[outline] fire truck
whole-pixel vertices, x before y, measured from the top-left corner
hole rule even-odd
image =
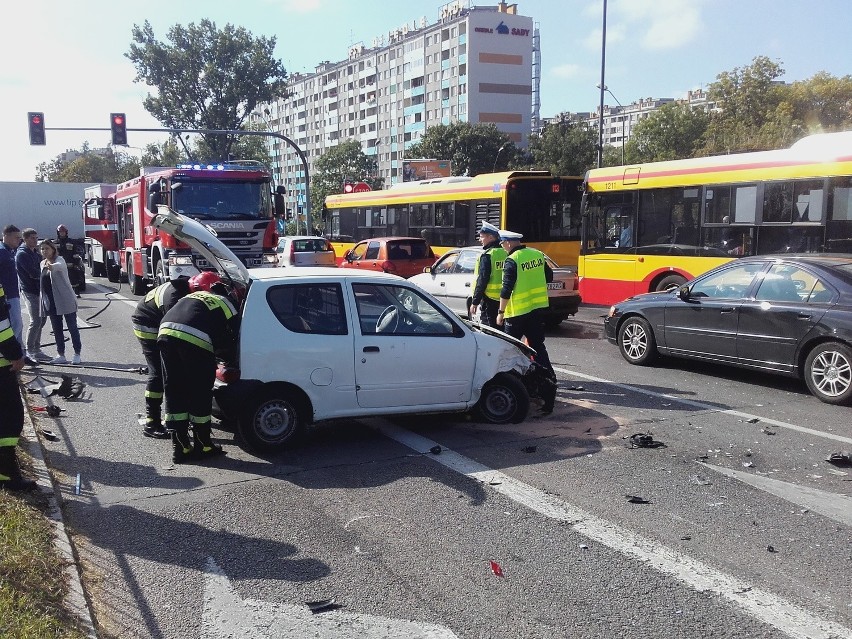
[[[273,212],[284,212],[284,188],[279,186],[274,194],[272,175],[266,167],[257,162],[241,162],[233,164],[205,165],[180,165],[174,168],[148,167],[142,169],[140,176],[118,185],[95,185],[85,189],[83,211],[87,263],[93,276],[106,276],[112,283],[126,279],[133,294],[143,294],[149,285],[156,285],[180,276],[192,276],[209,267],[204,258],[171,236],[154,228],[151,223],[159,204],[163,204],[210,227],[224,244],[249,267],[275,266],[277,237]]]

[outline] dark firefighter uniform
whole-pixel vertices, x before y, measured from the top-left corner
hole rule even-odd
[[[166,438],[170,436],[162,423],[163,383],[161,357],[157,339],[160,324],[165,314],[180,299],[190,292],[190,286],[187,278],[181,278],[163,284],[149,291],[143,299],[138,302],[132,320],[134,333],[139,340],[148,370],[148,374],[145,392],[146,421],[143,432],[147,437]]]
[[[4,289],[0,283],[0,488],[15,490],[29,489],[35,486],[35,482],[22,478],[17,460],[16,449],[24,421],[24,408],[17,373],[23,366],[23,350],[13,331]]]
[[[509,232],[501,232],[501,241],[509,243],[507,256],[504,264],[502,285],[500,295],[504,327],[506,332],[517,339],[525,337],[529,346],[536,351],[535,362],[547,370],[555,381],[555,376],[544,341],[545,335],[542,310],[549,306],[547,283],[552,280],[553,274],[542,252],[518,243],[523,235]],[[544,404],[541,409],[542,413],[548,414],[553,411],[555,400],[555,384],[545,398]]]
[[[503,264],[507,254],[500,245],[496,227],[484,223],[480,235],[484,233],[494,239],[483,246],[484,251],[477,261],[474,270],[473,290],[471,303],[472,307],[481,306],[480,317],[482,323],[494,328],[498,328],[496,323],[503,273]],[[489,229],[494,229],[493,234]]]
[[[207,291],[197,291],[182,298],[166,313],[160,325],[157,339],[163,363],[163,378],[166,407],[166,428],[171,429],[174,448],[175,463],[223,453],[222,449],[211,442],[211,428],[212,392],[217,365],[217,357],[226,361],[235,360],[239,322],[237,309],[228,297]],[[191,423],[194,434],[194,447],[190,442],[188,431]]]

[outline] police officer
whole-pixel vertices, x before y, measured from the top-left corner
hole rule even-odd
[[[477,261],[474,270],[473,294],[469,313],[470,319],[474,319],[477,307],[481,307],[480,314],[481,322],[493,328],[498,328],[496,323],[503,272],[503,264],[507,252],[501,247],[498,228],[487,222],[483,222],[479,234],[479,239],[484,251]]]
[[[547,283],[552,280],[553,274],[542,252],[521,244],[522,234],[501,229],[500,234],[501,245],[507,252],[504,266],[497,321],[497,326],[503,326],[508,334],[518,339],[526,337],[528,345],[536,351],[535,362],[547,370],[554,381],[555,375],[544,342],[545,337],[543,311],[549,305]],[[540,410],[542,414],[552,413],[555,402],[555,384],[544,398],[544,403]]]
[[[159,328],[157,339],[162,358],[164,391],[166,406],[166,428],[172,431],[173,462],[180,463],[222,454],[222,448],[211,441],[211,429],[212,391],[217,367],[217,356],[226,361],[234,361],[239,327],[239,314],[217,274],[205,272],[194,277],[197,290],[178,300],[164,316]],[[194,444],[189,441],[189,425],[193,426]]]
[[[179,278],[160,285],[150,291],[138,303],[132,319],[134,333],[139,340],[147,364],[148,372],[145,393],[146,418],[143,435],[154,438],[167,439],[171,436],[162,423],[163,380],[161,356],[157,340],[160,323],[167,312],[180,299],[192,291],[202,290],[199,281],[200,274],[190,278]]]
[[[24,356],[21,345],[15,336],[10,319],[10,310],[2,283],[0,283],[0,408],[0,472],[0,489],[17,490],[26,490],[35,487],[35,481],[22,478],[17,460],[16,449],[24,421],[24,408],[17,374],[24,366]]]

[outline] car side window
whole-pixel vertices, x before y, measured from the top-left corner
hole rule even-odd
[[[369,260],[370,259],[378,259],[379,255],[380,243],[378,242],[370,242],[368,245],[365,253],[363,259]]]
[[[474,270],[477,261],[482,254],[481,252],[467,251],[462,251],[457,264],[456,273],[472,274]]]
[[[697,298],[734,299],[743,299],[748,292],[754,279],[765,267],[765,263],[761,262],[739,264],[699,280],[691,288],[691,296]]]
[[[341,286],[335,283],[317,283],[275,286],[267,291],[267,301],[277,320],[288,330],[299,333],[334,335],[346,335],[348,331]]]
[[[456,325],[428,299],[414,288],[383,284],[353,283],[353,288],[360,327],[363,335],[449,336],[456,336]]]
[[[367,243],[362,243],[355,246],[351,251],[350,256],[352,260],[359,260],[363,259],[368,246]]]
[[[454,253],[444,257],[438,262],[433,270],[433,273],[440,274],[445,274],[454,272],[456,263],[459,257],[459,253]]]
[[[800,302],[808,298],[818,281],[813,275],[797,267],[785,264],[775,264],[768,271],[762,281],[755,297],[758,301],[781,302]]]

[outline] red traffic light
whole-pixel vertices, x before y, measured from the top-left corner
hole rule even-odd
[[[126,118],[124,113],[111,113],[111,129],[112,145],[127,145]]]
[[[113,115],[113,124],[117,126],[122,126],[124,123],[124,116],[120,114],[115,114],[117,115]]]
[[[45,145],[46,143],[44,119],[44,114],[41,112],[29,112],[28,117],[29,137],[31,145]]]

